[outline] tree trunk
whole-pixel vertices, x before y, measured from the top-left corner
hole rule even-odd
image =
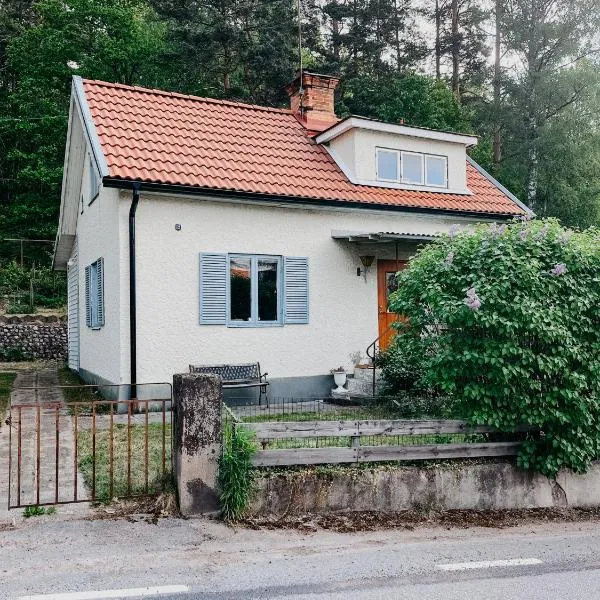
[[[435,0],[435,67],[436,79],[441,79],[441,9],[439,0]]]
[[[458,99],[460,99],[460,91],[459,74],[460,58],[459,17],[459,5],[458,0],[452,0],[451,4],[452,22],[452,44],[451,48],[452,64],[452,81],[451,79],[452,90]]]
[[[501,100],[501,29],[502,7],[502,0],[496,0],[495,5],[495,45],[494,68],[493,93],[494,111],[494,117],[495,121],[493,139],[493,171],[497,173],[502,157],[502,143],[501,132],[502,126],[500,114]]]

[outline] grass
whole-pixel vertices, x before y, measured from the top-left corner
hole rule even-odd
[[[67,403],[80,402],[90,402],[96,400],[103,400],[102,396],[97,392],[97,388],[89,387],[64,387],[63,394]],[[58,370],[58,377],[60,386],[85,386],[84,381],[74,372],[70,370],[65,363]]]
[[[358,405],[339,405],[323,404],[319,402],[306,402],[308,410],[297,410],[302,407],[302,402],[273,402],[267,407],[249,407],[256,411],[252,414],[244,414],[248,407],[229,407],[234,414],[238,413],[238,419],[243,422],[300,421],[386,420],[395,419],[440,419],[459,418],[454,401],[450,398],[427,396],[405,396],[375,398]]]
[[[360,436],[360,446],[405,446],[471,443],[487,442],[486,436],[481,434],[439,434],[431,435],[368,436]],[[352,438],[341,436],[337,437],[296,438],[284,439],[275,439],[263,442],[264,449],[321,448],[330,447],[350,447]]]
[[[0,423],[4,423],[5,416],[10,403],[10,397],[14,380],[16,376],[16,373],[0,373]]]
[[[56,514],[56,508],[53,506],[48,507],[40,506],[27,506],[23,512],[23,518],[29,518],[39,516]]]
[[[97,501],[108,502],[114,498],[167,491],[170,485],[171,461],[171,438],[172,432],[170,423],[165,425],[165,472],[163,473],[162,451],[163,437],[162,423],[149,423],[148,428],[148,484],[146,488],[145,471],[145,425],[134,425],[130,426],[131,438],[130,486],[128,490],[128,440],[127,425],[114,425],[112,438],[113,450],[112,495],[111,491],[110,446],[110,429],[97,429],[95,443],[96,464],[95,477],[95,496]],[[83,475],[86,485],[91,492],[94,483],[93,464],[93,439],[91,430],[83,429],[78,432],[79,469]]]

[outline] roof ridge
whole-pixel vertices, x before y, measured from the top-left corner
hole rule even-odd
[[[112,88],[121,89],[154,95],[178,98],[227,106],[239,107],[248,109],[292,115],[292,111],[288,109],[264,106],[255,104],[226,100],[168,91],[153,88],[109,82],[101,80],[87,79],[82,79],[82,83]]]

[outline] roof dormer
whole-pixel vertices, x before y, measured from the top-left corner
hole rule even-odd
[[[316,142],[325,146],[332,157],[352,183],[379,187],[458,194],[470,194],[467,185],[467,147],[478,144],[475,136],[452,133],[383,122],[360,117],[350,116],[315,136]]]

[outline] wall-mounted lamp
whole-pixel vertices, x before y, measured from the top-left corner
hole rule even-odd
[[[374,262],[375,257],[371,255],[363,255],[358,257],[359,258],[364,268],[362,270],[359,266],[357,269],[357,277],[363,275],[366,281],[367,274],[368,270]]]

